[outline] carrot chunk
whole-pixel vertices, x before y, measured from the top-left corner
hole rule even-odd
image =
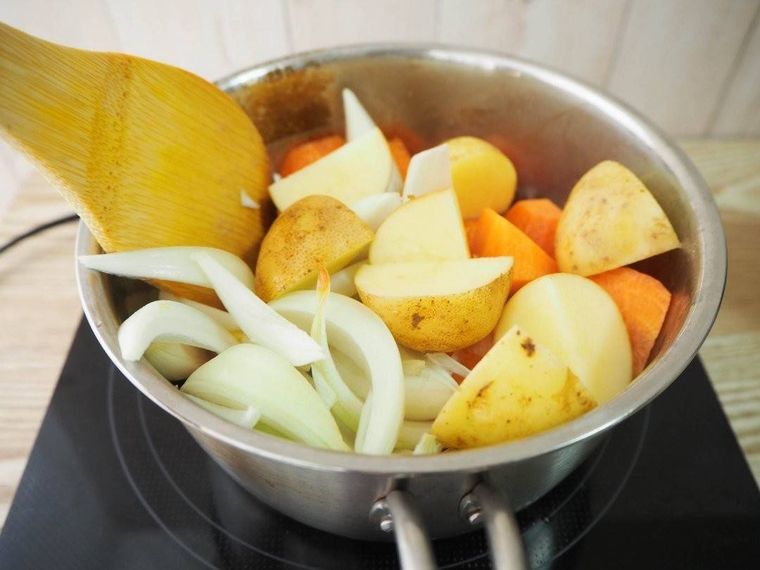
[[[397,137],[394,137],[388,140],[389,148],[394,161],[402,177],[405,178],[411,158],[409,151],[401,138]]]
[[[481,360],[494,344],[493,339],[493,335],[489,334],[485,338],[470,346],[457,350],[451,356],[457,360],[466,367],[471,370],[475,367],[476,364]],[[457,378],[458,383],[462,381]]]
[[[545,199],[527,199],[517,201],[505,214],[506,219],[522,231],[543,249],[549,256],[554,257],[554,246],[556,230],[561,213],[561,209],[550,200]]]
[[[288,151],[282,163],[280,170],[281,176],[285,177],[313,163],[345,144],[345,139],[339,135],[331,135],[305,142],[295,146]]]
[[[653,346],[659,334],[670,303],[671,294],[660,281],[655,278],[628,267],[622,267],[589,277],[608,292],[619,308],[627,329],[632,346],[634,375],[638,375],[646,365]]]
[[[529,282],[544,275],[557,272],[556,262],[540,247],[524,233],[509,221],[491,209],[484,209],[479,217],[476,238],[476,247],[471,251],[481,257],[513,256],[514,262],[510,295]]]
[[[473,218],[463,220],[466,235],[470,251],[475,257],[475,253],[479,248],[478,234],[479,224],[479,219]]]

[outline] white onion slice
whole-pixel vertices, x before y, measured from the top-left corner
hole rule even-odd
[[[374,396],[368,414],[366,437],[358,439],[357,451],[369,454],[389,454],[393,450],[403,417],[404,401],[403,371],[397,345],[386,325],[374,312],[359,302],[346,296],[330,293],[327,298],[325,315],[327,330],[331,345],[342,352],[363,369],[370,379]],[[313,291],[297,291],[285,295],[271,302],[270,306],[283,316],[303,329],[309,329],[317,309],[317,298]]]
[[[138,279],[159,279],[206,287],[211,287],[211,283],[195,261],[196,255],[203,254],[214,260],[232,274],[248,288],[253,287],[254,276],[249,266],[240,258],[228,252],[216,248],[187,246],[149,248],[126,252],[79,256],[79,261],[87,268],[111,274]]]
[[[333,360],[342,378],[354,394],[361,400],[365,400],[371,390],[371,382],[368,376],[362,368],[352,361],[353,360],[338,350],[334,346],[330,348]]]
[[[443,447],[436,438],[436,437],[429,433],[425,433],[420,439],[413,451],[413,455],[427,455],[440,453],[442,451]]]
[[[313,384],[317,392],[322,399],[326,407],[332,411],[333,408],[338,400],[337,394],[323,376],[319,374],[315,374],[312,379]]]
[[[331,291],[338,294],[344,295],[348,297],[356,297],[357,291],[354,280],[355,276],[358,271],[366,262],[364,260],[345,267],[331,276]]]
[[[236,344],[236,340],[232,334],[200,311],[180,303],[159,300],[149,303],[137,311],[121,324],[118,333],[118,340],[123,359],[130,361],[138,361],[153,341],[176,342],[209,350],[219,353]]]
[[[279,354],[265,347],[246,343],[237,345],[217,356],[194,372],[182,386],[181,391],[223,406],[240,408],[255,407],[261,414],[260,422],[294,440],[313,446],[349,451],[348,447],[343,440],[336,422],[315,390],[298,370]]]
[[[375,232],[384,220],[402,204],[401,196],[398,193],[388,192],[367,196],[352,204],[351,208],[357,215],[363,221]]]
[[[164,291],[160,291],[159,295],[159,299],[164,300],[168,300],[178,302],[194,308],[202,312],[211,318],[230,332],[234,333],[240,330],[239,326],[228,312],[199,302],[177,296],[171,293]]]
[[[248,195],[248,193],[241,189],[240,192],[240,201],[242,206],[251,209],[260,209],[260,204]]]
[[[143,355],[157,371],[168,380],[173,382],[186,379],[192,372],[210,359],[209,353],[202,349],[188,345],[170,342],[152,342]]]
[[[377,126],[356,95],[349,89],[343,89],[342,93],[346,131],[346,139],[349,143],[366,134],[376,128]],[[403,183],[398,169],[394,161],[392,161],[392,170],[390,179],[386,191],[391,192],[399,193]]]
[[[261,418],[261,414],[255,406],[249,406],[244,409],[238,409],[220,405],[186,393],[185,396],[201,407],[228,421],[246,429],[253,429]]]
[[[443,144],[413,155],[410,161],[402,193],[402,198],[418,197],[428,193],[453,188],[449,150],[447,144]]]
[[[413,450],[424,435],[432,430],[433,421],[407,421],[403,422],[402,426],[400,430],[396,448],[398,450]]]
[[[402,358],[402,364],[405,376],[414,375],[420,375],[427,365],[425,360],[417,359],[408,359]]]
[[[346,140],[351,141],[356,139],[374,129],[376,125],[371,117],[354,93],[350,89],[344,88],[342,91],[342,96],[344,108],[344,114],[346,130]]]
[[[402,358],[402,365],[404,372],[404,416],[406,420],[432,420],[436,417],[440,410],[459,385],[441,368],[414,357],[422,354],[402,349],[402,354],[410,358]],[[366,399],[371,387],[371,383],[366,373],[349,357],[342,352],[331,347],[331,352],[336,366],[342,378],[354,394],[361,399]]]
[[[282,355],[292,364],[297,366],[309,364],[325,357],[319,346],[310,336],[283,317],[265,303],[250,289],[214,259],[206,255],[197,255],[197,261],[207,276],[218,296],[237,324],[252,342],[267,347]]]
[[[362,403],[346,384],[337,370],[329,349],[326,325],[326,314],[327,300],[330,293],[330,279],[326,270],[322,269],[319,275],[316,295],[318,299],[316,311],[311,328],[311,337],[318,343],[325,355],[325,358],[313,363],[311,368],[312,374],[319,391],[319,386],[323,383],[330,387],[335,400],[334,405],[328,406],[337,419],[352,431],[357,431],[359,424],[359,418],[362,412]]]
[[[433,420],[457,389],[445,380],[446,374],[439,374],[429,368],[425,368],[420,375],[409,375],[405,377],[405,400],[404,417],[409,420]]]
[[[355,439],[354,442],[354,447],[355,451],[360,452],[360,449],[364,447],[368,428],[372,411],[372,392],[370,390],[362,408]]]
[[[464,378],[470,373],[470,370],[458,361],[446,353],[438,352],[440,353],[427,353],[425,356],[429,362],[442,368],[447,372],[452,374],[456,374]]]

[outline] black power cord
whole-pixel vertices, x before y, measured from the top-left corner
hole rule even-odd
[[[75,214],[71,214],[50,221],[35,227],[22,234],[15,237],[0,246],[0,255],[26,239],[32,237],[49,229],[72,222],[78,221],[79,217]]]

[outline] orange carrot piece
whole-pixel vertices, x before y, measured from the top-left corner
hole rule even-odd
[[[549,256],[554,257],[554,244],[557,225],[562,211],[550,199],[528,199],[516,201],[504,216],[508,220],[540,246]]]
[[[463,220],[466,236],[471,253],[475,256],[476,252],[479,248],[478,235],[479,222],[478,219],[473,218]]]
[[[514,261],[510,294],[514,293],[527,283],[541,276],[557,272],[556,262],[542,249],[524,233],[506,219],[491,209],[484,209],[478,219],[477,248],[472,252],[481,257],[512,256]]]
[[[389,148],[394,161],[402,177],[405,178],[411,158],[410,154],[403,140],[398,137],[395,137],[388,140]]]
[[[386,124],[381,127],[382,131],[387,140],[400,139],[411,154],[415,154],[431,146],[430,141],[425,141],[415,132],[405,125],[401,124]]]
[[[295,146],[288,151],[282,163],[280,170],[281,176],[285,177],[313,163],[345,144],[345,139],[339,135],[331,135],[305,142]]]
[[[481,360],[494,344],[493,339],[493,335],[489,334],[485,338],[470,346],[457,350],[451,355],[462,364],[469,369],[472,370],[479,361]],[[461,383],[458,375],[454,377]]]
[[[628,331],[633,353],[634,376],[638,375],[646,366],[652,348],[658,336],[670,304],[671,294],[661,282],[653,277],[628,267],[622,267],[589,277],[608,293],[618,306]]]

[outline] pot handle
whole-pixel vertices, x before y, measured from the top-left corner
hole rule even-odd
[[[434,570],[436,565],[431,542],[422,524],[422,518],[418,509],[407,492],[399,490],[394,490],[374,504],[370,516],[384,532],[394,532],[397,549],[402,569],[407,570]]]
[[[524,570],[528,568],[520,530],[508,499],[502,494],[494,490],[484,482],[480,482],[474,489],[463,498],[460,504],[460,511],[462,515],[470,524],[478,525],[482,522],[484,526],[489,546],[493,567],[498,570]]]

